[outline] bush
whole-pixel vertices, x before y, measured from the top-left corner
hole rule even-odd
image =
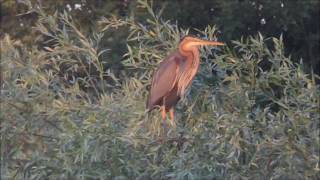
[[[3,179],[261,179],[319,179],[319,87],[315,82],[318,76],[305,74],[302,70],[300,64],[294,64],[283,53],[284,46],[281,38],[265,38],[260,34],[254,37],[233,42],[234,46],[225,48],[221,50],[210,47],[201,48],[202,61],[200,69],[187,96],[178,105],[176,115],[177,129],[168,131],[166,142],[158,141],[162,129],[158,113],[145,114],[145,103],[148,86],[153,71],[164,57],[177,46],[180,38],[188,32],[167,21],[163,22],[147,3],[141,0],[140,5],[150,13],[150,18],[143,25],[133,19],[104,18],[99,23],[102,30],[85,35],[67,13],[58,13],[48,15],[38,10],[40,17],[37,27],[39,38],[49,40],[43,48],[27,47],[21,42],[11,39],[8,35],[1,39],[1,84],[2,88],[1,99],[1,164],[2,168],[1,175]],[[108,59],[103,59],[101,54],[111,52],[100,46],[101,39],[106,31],[114,31],[114,28],[129,28],[127,51],[121,63],[124,68],[119,72],[114,72],[108,65]],[[203,38],[215,39],[215,28],[209,26],[204,30],[199,32]]]

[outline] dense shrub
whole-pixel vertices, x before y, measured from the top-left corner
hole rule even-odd
[[[310,72],[313,70],[318,76],[320,72],[319,63],[319,53],[320,31],[319,27],[320,17],[319,11],[320,5],[320,1],[314,0],[291,0],[287,1],[283,0],[234,0],[230,1],[220,0],[201,0],[201,2],[190,0],[177,1],[165,0],[158,1],[148,0],[153,4],[154,8],[162,12],[162,17],[178,23],[180,27],[204,29],[208,25],[217,25],[219,28],[219,38],[227,42],[242,37],[248,37],[254,35],[259,31],[266,36],[277,37],[283,34],[283,40],[286,45],[285,50],[286,54],[292,54],[294,62],[299,62],[301,57],[304,61],[304,68]],[[3,24],[0,30],[0,37],[4,33],[8,33],[13,37],[21,39],[23,42],[34,43],[34,36],[30,27],[37,21],[38,17],[33,8],[36,4],[41,3],[46,13],[52,13],[57,10],[67,10],[81,25],[83,30],[90,31],[96,22],[101,16],[134,17],[141,23],[150,16],[144,9],[139,7],[139,0],[123,0],[109,1],[97,0],[93,1],[77,0],[63,0],[47,1],[43,4],[37,0],[4,0],[1,7],[1,15]],[[109,48],[114,50],[113,54],[108,57],[116,61],[124,53],[126,29],[118,29],[116,33],[106,33],[107,38],[102,41],[102,44],[107,44]],[[113,43],[115,41],[120,43]]]
[[[43,48],[29,47],[7,35],[1,41],[1,173],[2,179],[319,179],[319,88],[315,83],[317,76],[305,74],[301,68],[301,64],[294,64],[284,55],[282,38],[265,38],[261,35],[233,42],[233,46],[220,49],[209,47],[201,49],[202,61],[200,70],[187,96],[178,104],[176,116],[177,130],[170,129],[166,141],[160,141],[159,137],[162,132],[159,114],[155,112],[147,116],[144,107],[150,78],[153,71],[164,57],[177,46],[180,37],[189,32],[167,21],[163,22],[147,3],[140,1],[141,7],[147,9],[151,18],[143,25],[133,19],[118,19],[114,17],[103,19],[99,22],[102,30],[85,35],[67,13],[59,13],[48,15],[39,10],[40,18],[36,28],[40,34],[38,38],[49,41]],[[102,53],[113,53],[100,45],[103,34],[116,28],[128,28],[127,52],[121,62],[124,68],[121,72],[115,74],[108,64],[108,59],[102,59]],[[199,32],[204,39],[215,39],[215,27],[208,26],[205,30]]]

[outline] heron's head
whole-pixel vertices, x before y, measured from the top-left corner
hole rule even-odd
[[[194,50],[192,49],[196,49],[200,46],[208,45],[215,46],[223,46],[224,44],[224,43],[213,41],[203,40],[196,37],[190,36],[186,36],[182,38],[180,42],[179,47],[180,52],[186,52]]]

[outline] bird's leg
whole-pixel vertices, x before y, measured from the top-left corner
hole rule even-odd
[[[165,142],[166,140],[167,133],[166,128],[166,115],[165,106],[163,106],[161,107],[162,121],[163,131],[162,138],[162,142]]]
[[[169,111],[170,115],[170,119],[171,121],[170,120],[172,127],[173,125],[174,129],[176,128],[176,124],[174,120],[174,110],[172,107]]]
[[[165,106],[162,106],[161,109],[162,121],[162,125],[165,130],[166,128],[166,115]]]

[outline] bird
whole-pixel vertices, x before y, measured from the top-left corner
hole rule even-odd
[[[219,46],[223,46],[225,43],[220,42],[204,40],[190,35],[186,35],[181,39],[179,44],[177,50],[169,55],[160,63],[158,68],[154,72],[147,100],[146,105],[147,112],[150,112],[158,107],[160,107],[162,119],[162,124],[165,129],[166,127],[166,121],[167,113],[169,112],[171,125],[175,127],[174,116],[174,108],[177,103],[184,95],[187,89],[191,84],[199,68],[200,60],[200,56],[199,47],[204,45]]]

